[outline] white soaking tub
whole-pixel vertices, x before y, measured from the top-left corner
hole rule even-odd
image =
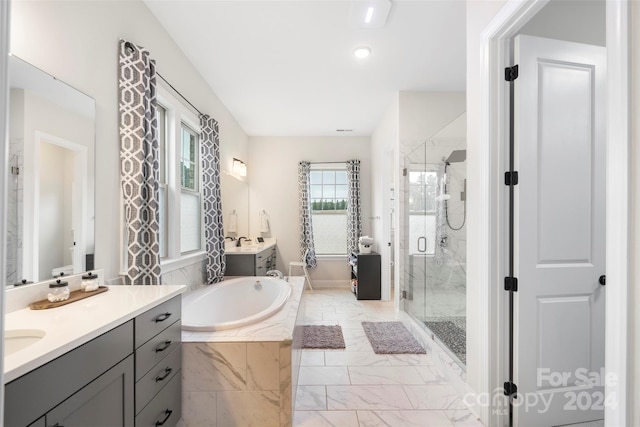
[[[270,277],[242,277],[223,281],[219,284],[202,287],[183,298],[182,329],[186,331],[216,331],[237,328],[255,323],[270,317],[283,307],[291,295],[291,286],[286,280]]]

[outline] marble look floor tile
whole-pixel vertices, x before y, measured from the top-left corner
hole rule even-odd
[[[349,386],[327,386],[327,404],[329,410],[386,410],[413,409],[411,404],[402,386],[392,385],[353,385]]]
[[[389,366],[391,365],[386,355],[379,355],[375,354],[371,351],[353,352],[355,351],[345,351],[341,352],[329,352],[325,353],[325,366]]]
[[[454,426],[443,411],[431,410],[413,410],[409,411],[357,411],[360,427],[431,427],[452,427]]]
[[[341,385],[350,384],[350,380],[348,370],[346,367],[301,367],[298,382],[299,385]]]
[[[351,352],[369,352],[374,355],[373,349],[367,337],[365,336],[352,337],[348,338],[345,335],[345,346],[346,346],[345,350]]]
[[[298,386],[296,394],[296,410],[320,410],[322,411],[327,409],[326,386]]]
[[[425,383],[418,371],[415,367],[407,366],[399,366],[389,367],[381,366],[371,367],[352,366],[348,367],[351,380],[351,384],[358,385],[390,384],[407,385],[415,384],[417,385]]]
[[[358,419],[355,411],[294,411],[293,427],[358,427]]]
[[[301,358],[301,366],[325,366],[325,352],[320,350],[313,351],[303,350]]]
[[[417,372],[423,380],[425,384],[444,384],[448,382],[443,371],[438,367],[434,365],[430,365],[428,366],[420,366],[416,367]]]
[[[478,420],[477,416],[467,409],[461,410],[446,410],[444,411],[448,417],[451,421],[454,427],[484,427],[484,424]]]
[[[407,354],[387,355],[389,362],[392,366],[433,366],[434,362],[431,355],[427,351],[427,354]]]
[[[428,385],[408,385],[403,387],[414,409],[466,409],[461,398],[455,389],[450,384],[432,384]]]

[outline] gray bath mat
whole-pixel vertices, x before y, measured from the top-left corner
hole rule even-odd
[[[341,326],[337,325],[333,325],[329,326],[325,325],[304,325],[303,343],[302,347],[308,349],[345,349],[345,343],[342,331]]]
[[[362,322],[363,327],[368,338],[376,354],[426,354],[425,350],[415,339],[401,322]]]

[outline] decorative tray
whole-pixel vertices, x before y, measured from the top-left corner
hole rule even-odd
[[[47,299],[42,300],[29,304],[29,308],[33,310],[40,310],[53,308],[72,303],[107,291],[110,289],[106,286],[99,286],[98,290],[87,292],[80,290],[76,290],[71,292],[69,298],[63,301],[52,302]]]

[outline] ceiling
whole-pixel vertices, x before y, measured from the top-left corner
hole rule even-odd
[[[385,26],[378,28],[360,28],[350,16],[350,10],[363,2],[322,0],[255,1],[187,0],[146,0],[146,4],[249,136],[294,136],[371,135],[396,91],[465,91],[465,2],[461,0],[393,1]],[[363,60],[353,57],[354,48],[362,45],[371,47],[372,54]],[[350,132],[338,132],[347,128]]]

